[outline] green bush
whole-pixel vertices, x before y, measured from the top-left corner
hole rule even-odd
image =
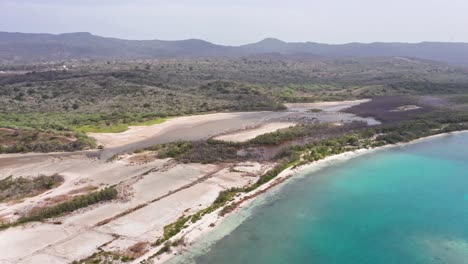
[[[32,179],[20,177],[18,178],[14,178],[10,176],[4,179],[0,180],[0,202],[9,201],[26,197],[30,196],[34,196],[51,189],[56,187],[62,184],[64,180],[63,177],[57,174],[49,176],[41,175]]]
[[[13,223],[0,225],[0,229],[2,229],[18,225],[29,222],[36,221],[42,221],[51,218],[60,216],[66,213],[69,213],[74,211],[100,202],[105,201],[111,200],[116,198],[118,193],[116,189],[112,187],[107,187],[99,191],[93,192],[89,194],[78,196],[69,201],[68,201],[49,207],[42,208],[18,219],[17,221]]]

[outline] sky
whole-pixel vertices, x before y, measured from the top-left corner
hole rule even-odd
[[[43,0],[0,0],[0,31],[34,33],[90,32],[97,35],[129,39],[153,39],[174,40],[194,38],[206,40],[217,44],[230,45],[238,45],[256,42],[267,37],[277,38],[290,42],[310,41],[324,43],[375,42],[418,42],[425,41],[468,42],[468,0],[281,0],[238,0],[232,1],[214,0]]]

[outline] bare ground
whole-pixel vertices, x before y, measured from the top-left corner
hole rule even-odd
[[[380,123],[372,118],[365,118],[359,117],[351,113],[338,112],[353,106],[368,102],[370,100],[357,100],[355,101],[331,102],[304,104],[287,104],[288,109],[284,111],[273,112],[269,111],[256,112],[221,113],[202,115],[188,116],[171,119],[161,124],[149,126],[130,127],[130,129],[121,133],[90,133],[89,135],[94,138],[106,148],[99,154],[102,159],[108,159],[115,155],[133,151],[139,149],[152,145],[184,140],[189,141],[203,140],[220,135],[240,132],[253,127],[259,127],[266,124],[279,122],[284,123],[339,122],[363,121],[373,125]],[[306,111],[309,109],[321,109],[323,112],[314,113]]]
[[[287,128],[295,125],[295,123],[281,122],[276,122],[274,123],[270,123],[259,126],[259,127],[242,131],[219,136],[215,137],[214,139],[218,140],[234,142],[244,142],[263,134],[272,132],[276,131],[280,129]]]
[[[64,183],[57,188],[14,204],[0,204],[0,218],[4,221],[12,221],[33,208],[59,202],[68,197],[114,184],[119,191],[119,199],[78,210],[68,215],[42,223],[31,223],[0,231],[0,263],[67,263],[87,257],[101,248],[117,252],[127,252],[135,246],[153,242],[162,234],[164,226],[174,221],[183,214],[195,212],[211,204],[221,190],[247,185],[253,182],[274,164],[268,161],[219,164],[179,164],[169,159],[160,160],[144,154],[124,155],[119,159],[108,162],[103,159],[96,158],[96,151],[85,151],[76,153],[28,154],[0,155],[0,179],[13,175],[15,177],[24,176],[31,177],[42,174],[49,175],[58,173],[64,177]],[[201,116],[185,117],[169,121],[163,124],[141,128],[134,128],[125,133],[96,135],[98,139],[115,149],[113,153],[123,150],[148,146],[162,141],[193,140],[212,137],[224,133],[275,122],[297,112],[264,112],[217,114]],[[303,115],[309,115],[304,105]],[[334,111],[324,110],[328,115]]]
[[[0,214],[4,221],[11,221],[35,207],[47,204],[55,200],[59,201],[64,196],[85,192],[99,186],[117,185],[122,199],[85,208],[66,216],[54,220],[49,223],[33,223],[5,230],[0,232],[0,263],[37,263],[37,261],[45,261],[53,263],[68,263],[91,255],[97,248],[106,244],[106,248],[124,252],[137,243],[152,243],[162,234],[164,226],[172,222],[184,213],[194,212],[211,204],[221,190],[232,187],[243,186],[255,180],[260,173],[273,165],[271,164],[248,163],[215,165],[189,164],[177,164],[170,160],[155,160],[143,163],[134,163],[131,156],[112,162],[104,162],[82,156],[74,156],[58,159],[50,156],[24,165],[3,167],[12,175],[29,175],[34,167],[34,173],[59,172],[65,177],[65,183],[58,188],[37,196],[28,198],[17,204],[0,204]],[[61,222],[58,225],[51,222]]]

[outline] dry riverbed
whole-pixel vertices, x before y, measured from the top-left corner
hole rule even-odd
[[[221,191],[234,187],[245,186],[254,182],[264,173],[276,164],[269,162],[243,162],[215,164],[182,164],[170,159],[157,159],[150,153],[126,154],[122,153],[156,144],[180,140],[199,140],[218,136],[218,140],[245,141],[258,135],[294,125],[301,122],[338,122],[367,121],[371,124],[376,121],[372,119],[363,119],[351,114],[345,114],[337,111],[362,102],[337,102],[308,105],[289,105],[289,110],[281,112],[224,113],[176,118],[161,124],[145,127],[134,127],[123,133],[111,134],[91,134],[106,147],[100,160],[95,151],[74,153],[48,154],[16,154],[0,155],[0,180],[10,176],[31,178],[41,175],[60,174],[65,181],[60,186],[33,197],[27,197],[6,203],[0,203],[0,221],[14,221],[34,209],[56,204],[82,194],[114,185],[118,192],[118,198],[109,202],[102,202],[60,217],[43,222],[34,222],[0,231],[0,263],[68,263],[88,257],[100,249],[137,258],[154,249],[149,245],[163,234],[163,228],[185,214],[192,214],[211,205]],[[110,161],[102,157],[108,157],[121,153],[118,158]],[[307,109],[321,109],[312,112]]]
[[[174,118],[163,123],[150,126],[140,126],[130,127],[127,131],[120,133],[89,133],[90,136],[96,139],[98,143],[104,146],[104,150],[101,153],[101,158],[108,159],[114,155],[136,150],[152,145],[184,140],[190,141],[203,140],[221,135],[235,134],[247,130],[252,130],[244,137],[275,131],[287,125],[270,125],[280,123],[284,124],[311,123],[347,123],[355,121],[367,122],[370,125],[380,124],[378,121],[372,118],[364,118],[348,113],[340,112],[343,110],[352,106],[358,105],[369,101],[370,100],[354,100],[356,101],[329,102],[302,104],[287,104],[287,110],[274,112],[270,111],[253,112],[220,113],[189,116]],[[320,110],[320,112],[310,111],[311,110]],[[261,131],[258,132],[252,132],[257,129]]]

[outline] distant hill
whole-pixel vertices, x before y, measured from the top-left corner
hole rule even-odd
[[[468,64],[468,43],[455,43],[433,42],[411,43],[371,43],[367,44],[359,43],[354,43],[333,45],[310,42],[296,43],[289,43],[276,39],[269,38],[257,43],[245,45],[240,47],[244,52],[251,53],[276,52],[284,54],[306,53],[324,56],[341,57],[411,57],[456,64]]]
[[[468,43],[425,42],[412,44],[408,43],[372,43],[368,44],[354,43],[334,45],[309,42],[288,43],[277,39],[269,38],[256,43],[240,46],[228,46],[216,45],[206,41],[194,39],[175,41],[151,40],[127,40],[97,36],[89,33],[45,34],[13,33],[0,32],[0,61],[36,61],[74,59],[146,58],[200,57],[239,56],[270,54],[278,54],[299,56],[350,57],[410,57],[437,61],[454,64],[463,64],[468,65]]]

